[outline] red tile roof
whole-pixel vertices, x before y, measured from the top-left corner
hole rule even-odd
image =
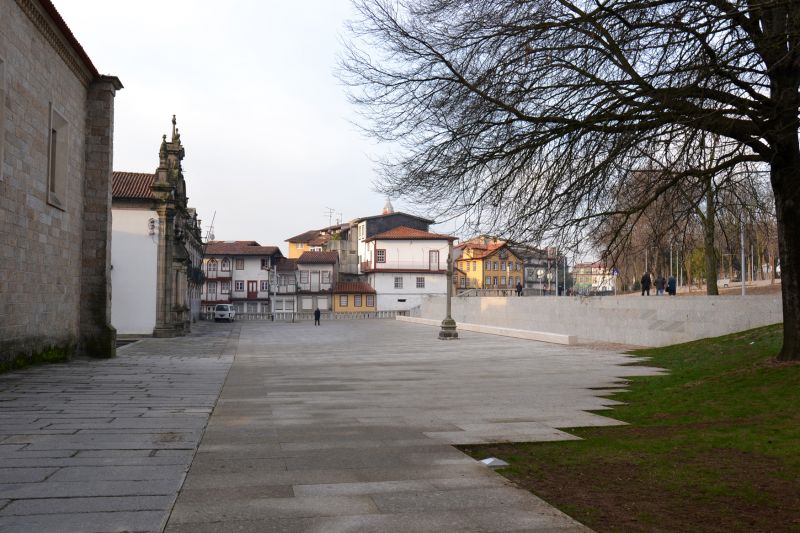
[[[452,241],[457,238],[453,236],[433,233],[404,226],[400,226],[382,233],[374,235],[365,241],[384,240],[447,240]]]
[[[459,245],[459,247],[463,246],[463,249],[467,249],[472,250],[472,256],[468,257],[464,255],[459,259],[465,260],[480,259],[488,257],[492,255],[501,249],[507,246],[505,242],[501,241],[494,243],[489,243],[488,245],[464,243],[463,245]]]
[[[250,256],[257,255],[268,255],[281,254],[277,246],[262,246],[255,241],[211,241],[206,245],[205,255],[246,255]]]
[[[333,291],[334,293],[343,294],[345,293],[350,294],[358,293],[369,294],[375,294],[376,292],[374,288],[367,283],[363,282],[337,282]]]
[[[310,230],[285,240],[285,242],[302,243],[307,243],[311,241],[320,236],[320,230]]]
[[[151,190],[151,186],[155,179],[155,174],[128,172],[115,172],[112,173],[112,198],[117,199],[155,199]]]
[[[281,257],[277,262],[276,266],[277,270],[282,272],[295,271],[296,267],[297,259],[290,259]]]
[[[339,257],[337,251],[306,251],[297,260],[297,264],[333,264],[339,261]]]

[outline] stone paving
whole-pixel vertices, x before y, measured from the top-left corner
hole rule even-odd
[[[65,364],[40,366],[0,376],[0,532],[27,532],[161,531],[190,465],[233,358],[239,327],[217,327],[202,323],[191,337],[172,339],[146,339],[120,349],[118,357],[110,360],[78,360]]]
[[[625,376],[659,373],[658,369],[624,366],[632,358],[579,345],[568,347],[466,332],[459,341],[439,341],[433,328],[384,320],[290,324],[276,323],[199,324],[192,336],[175,339],[147,339],[123,348],[116,359],[43,366],[0,376],[0,532],[166,531],[170,532],[279,531],[586,531],[585,527],[448,445],[452,443],[573,439],[560,428],[619,423],[586,411],[607,409],[616,403],[602,396],[625,385]]]
[[[243,323],[235,362],[165,530],[171,533],[301,531],[327,532],[364,531],[587,531],[584,527],[526,491],[520,489],[449,445],[455,443],[573,439],[558,428],[619,423],[585,411],[607,409],[617,403],[601,396],[624,385],[623,376],[659,373],[658,369],[624,366],[632,358],[583,347],[566,347],[467,332],[459,341],[438,341],[435,330],[425,326],[381,320],[326,322],[322,325]]]

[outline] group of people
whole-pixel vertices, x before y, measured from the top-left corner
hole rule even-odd
[[[673,275],[670,275],[668,279],[664,278],[660,273],[655,280],[656,295],[663,295],[666,288],[667,293],[672,296],[676,295],[677,286],[676,279]],[[641,279],[642,296],[646,295],[650,296],[650,292],[653,282],[650,273],[645,271]]]

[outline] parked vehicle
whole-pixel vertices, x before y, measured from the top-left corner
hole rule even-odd
[[[214,312],[214,321],[226,320],[230,322],[234,321],[236,313],[233,305],[229,304],[216,304]]]

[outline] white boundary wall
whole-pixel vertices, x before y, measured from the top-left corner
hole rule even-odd
[[[452,301],[452,316],[458,322],[578,336],[579,341],[591,340],[645,346],[663,346],[723,335],[782,321],[781,295],[761,296],[679,297],[659,296],[589,297],[454,297]],[[442,320],[445,310],[445,296],[425,297],[420,307],[410,314],[422,318]]]

